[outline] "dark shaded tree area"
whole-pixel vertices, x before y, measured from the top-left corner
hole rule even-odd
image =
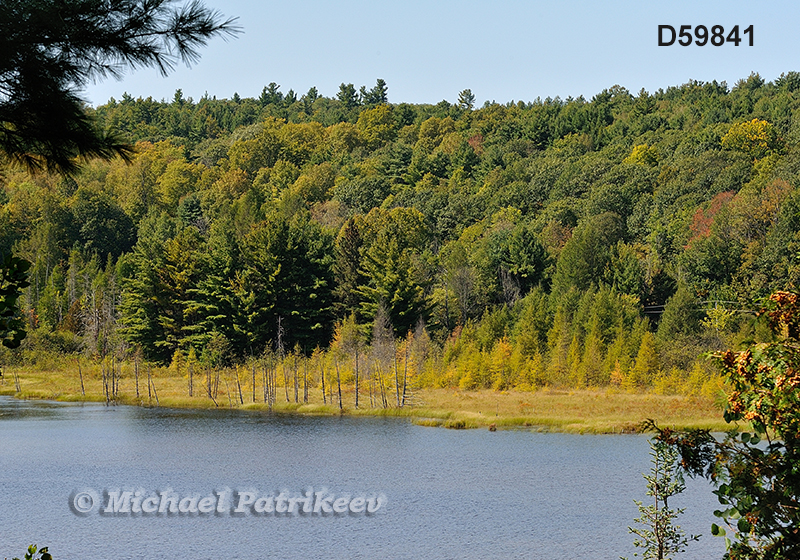
[[[77,92],[90,80],[119,75],[124,69],[155,65],[165,76],[179,60],[189,64],[198,59],[198,48],[205,45],[210,37],[236,35],[235,19],[225,19],[196,0],[178,6],[174,0],[83,0],[79,2],[39,2],[28,0],[10,0],[0,5],[0,164],[18,164],[32,173],[44,171],[61,174],[70,193],[77,186],[73,178],[84,163],[94,158],[131,160],[133,149],[113,132],[102,128],[85,107]],[[82,189],[68,209],[58,197],[47,197],[41,206],[53,227],[44,233],[53,253],[39,258],[48,276],[59,277],[59,257],[63,262],[64,250],[58,242],[73,233],[88,255],[108,254],[110,260],[130,249],[135,232],[131,220],[106,198]],[[14,232],[8,232],[0,249],[0,338],[5,346],[16,348],[28,333],[17,304],[21,289],[30,285],[26,273],[32,263],[10,253]],[[97,335],[100,311],[86,309],[90,331]],[[103,307],[104,326],[116,322],[113,303]],[[97,337],[90,334],[86,347],[96,351]],[[43,292],[46,302],[53,296],[51,283]],[[31,323],[37,323],[36,313],[31,313]],[[40,286],[37,281],[33,289],[38,294]],[[111,293],[115,286],[111,276]]]
[[[231,361],[260,353],[281,343],[308,352],[328,346],[338,321],[351,317],[369,333],[379,314],[381,327],[400,339],[423,324],[441,350],[442,377],[435,383],[492,386],[552,384],[671,386],[697,373],[696,354],[751,336],[754,301],[800,278],[799,253],[797,78],[791,72],[768,84],[755,74],[735,85],[695,82],[635,96],[617,85],[588,99],[550,99],[474,107],[474,94],[464,89],[455,103],[419,105],[389,103],[389,87],[380,79],[372,89],[343,83],[334,98],[322,97],[315,88],[300,96],[271,82],[257,98],[187,100],[179,90],[170,102],[126,97],[91,110],[92,116],[137,144],[131,162],[92,160],[72,180],[46,175],[32,177],[12,166],[3,167],[0,243],[32,261],[31,285],[23,298],[32,330],[84,342],[87,336],[141,348],[149,358],[167,363],[175,351],[203,353],[210,340],[225,340]],[[497,376],[479,374],[483,358],[509,364]],[[92,306],[105,310],[90,332],[88,316]]]

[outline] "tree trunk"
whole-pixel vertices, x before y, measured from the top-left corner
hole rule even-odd
[[[355,355],[355,408],[358,409],[359,407],[359,359],[358,349],[356,346]]]
[[[229,401],[229,408],[232,408],[232,401],[230,393],[230,390],[227,379],[223,374],[223,378],[226,386],[226,391]],[[237,384],[238,382],[238,371],[237,373]]]
[[[407,379],[408,363],[408,338],[406,339],[405,354],[404,366],[403,383],[403,387],[402,394],[401,407],[404,407],[406,403]]]
[[[267,373],[267,368],[266,364],[263,364],[262,376],[263,396],[263,401],[265,404],[268,403],[268,396]]]
[[[296,353],[294,356],[293,380],[294,382],[294,395],[295,403],[299,403],[299,397],[298,368],[298,357]]]
[[[307,404],[308,402],[308,362],[305,358],[303,362],[304,370],[303,380],[304,398],[304,403]]]
[[[394,377],[395,385],[396,401],[397,407],[400,407],[399,381],[398,376],[397,353],[395,350],[394,355]],[[393,344],[393,350],[394,348],[394,342]]]
[[[368,381],[369,379],[368,385],[369,389],[370,405],[371,408],[375,408],[374,401],[374,377],[371,371],[367,370],[369,371]],[[379,364],[376,364],[376,368],[379,368]]]
[[[336,368],[337,376],[338,396],[340,412],[343,408],[342,402],[341,383],[340,374],[338,366],[338,360],[335,360],[335,364]]]
[[[151,379],[151,371],[149,365],[147,368],[148,395],[148,405],[150,405],[152,400]]]
[[[387,401],[385,384],[383,375],[379,371],[379,376],[378,380],[380,388],[380,392],[382,403],[384,409],[388,407],[388,403]]]
[[[156,407],[160,406],[160,404],[155,385],[153,380],[151,379],[150,378],[150,383],[152,386],[152,390],[156,400]],[[149,371],[148,369],[148,373],[149,375]]]
[[[106,406],[110,405],[109,404],[109,394],[108,377],[105,365],[105,359],[101,359],[101,369],[103,388],[105,399]]]
[[[286,401],[287,403],[291,402],[290,400],[288,388],[289,388],[289,381],[286,369],[285,363],[285,359],[281,360],[282,365],[283,377],[284,381],[285,395]]]
[[[239,377],[239,373],[238,366],[235,370],[236,379],[239,396],[240,400],[240,404],[244,405],[243,404],[243,395],[240,381]]]
[[[324,364],[321,357],[320,358],[321,379],[322,385],[323,404],[326,405],[327,401],[325,389],[325,371]]]
[[[85,396],[85,389],[81,366],[80,364],[80,360],[78,357],[77,362],[77,363],[79,374],[80,379],[82,396]],[[138,397],[138,384],[137,386],[137,399]]]

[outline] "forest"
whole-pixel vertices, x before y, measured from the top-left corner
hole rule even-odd
[[[473,92],[464,89],[453,103],[415,104],[389,102],[389,86],[380,78],[372,88],[342,83],[335,98],[322,97],[314,87],[302,95],[270,82],[258,98],[186,98],[179,89],[170,101],[124,97],[86,111],[135,147],[128,160],[91,160],[71,175],[35,173],[5,163],[0,170],[0,253],[12,252],[32,262],[28,286],[20,302],[29,333],[18,350],[0,349],[0,363],[44,368],[81,359],[133,361],[176,369],[242,367],[260,360],[294,364],[294,395],[298,399],[298,360],[327,362],[350,383],[363,381],[384,401],[401,386],[510,389],[615,387],[669,394],[706,394],[718,388],[719,375],[703,354],[769,336],[755,325],[755,311],[769,293],[797,285],[800,267],[800,73],[787,72],[771,83],[754,73],[734,84],[691,82],[650,93],[613,86],[591,97],[476,104]]]

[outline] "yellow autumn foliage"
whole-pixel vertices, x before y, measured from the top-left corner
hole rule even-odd
[[[749,121],[733,124],[727,133],[722,137],[721,141],[723,148],[742,152],[756,159],[780,152],[783,144],[774,126],[767,121],[755,118]]]

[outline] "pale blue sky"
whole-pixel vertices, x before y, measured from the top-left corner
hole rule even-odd
[[[202,60],[190,69],[181,66],[166,79],[150,68],[127,74],[123,81],[106,80],[88,88],[82,95],[94,106],[127,92],[136,97],[172,98],[176,88],[197,100],[205,93],[221,98],[258,96],[264,86],[273,81],[302,95],[313,85],[324,96],[334,96],[342,82],[371,87],[379,77],[387,81],[389,102],[435,103],[444,99],[455,103],[459,91],[470,87],[479,102],[531,101],[537,97],[591,96],[618,83],[636,94],[641,88],[652,91],[692,80],[728,82],[728,86],[756,71],[769,81],[788,71],[800,71],[800,3],[785,1],[685,1],[621,0],[602,2],[567,0],[496,0],[492,1],[456,0],[347,0],[331,2],[320,0],[205,0],[205,4],[229,16],[238,16],[244,33],[232,41],[213,40],[202,52]],[[742,29],[754,25],[754,46],[721,46],[659,47],[656,40],[658,24],[724,26],[726,32],[736,24]]]

